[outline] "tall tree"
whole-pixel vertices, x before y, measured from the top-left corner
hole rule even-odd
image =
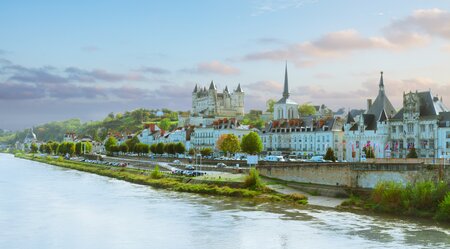
[[[330,147],[328,148],[327,149],[326,153],[324,157],[325,160],[329,160],[334,162],[336,161],[336,157],[335,157],[333,149]]]
[[[299,105],[298,109],[299,113],[301,116],[305,116],[314,115],[316,112],[316,110],[314,106],[308,103],[304,103],[306,104]]]
[[[266,111],[272,113],[274,112],[274,105],[276,102],[277,101],[273,99],[269,99],[266,103],[267,109]]]
[[[219,149],[225,153],[229,153],[233,154],[239,151],[240,151],[240,143],[238,137],[233,134],[223,134],[227,136],[225,136],[219,146]]]
[[[259,154],[263,150],[263,146],[262,141],[258,133],[254,132],[250,132],[250,133],[243,136],[241,144],[241,148],[243,152],[250,154]]]
[[[30,149],[32,153],[36,153],[38,150],[38,145],[37,147],[36,143],[32,143],[30,147]]]
[[[164,147],[165,147],[164,143],[161,142],[157,144],[156,149],[156,153],[159,154],[163,154],[164,152]]]
[[[183,143],[180,142],[176,144],[175,149],[176,153],[180,154],[184,154],[186,150],[186,149]]]
[[[107,151],[111,153],[114,152],[111,150],[111,146],[115,146],[117,145],[117,141],[115,137],[111,136],[106,140],[106,141],[104,145],[106,150]]]

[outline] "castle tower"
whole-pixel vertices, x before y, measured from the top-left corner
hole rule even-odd
[[[232,96],[232,100],[233,106],[236,110],[238,115],[244,115],[244,95],[245,95],[239,83],[238,86],[236,90],[234,92]]]

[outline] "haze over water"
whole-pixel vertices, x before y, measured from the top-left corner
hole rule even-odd
[[[15,158],[10,155],[0,154],[0,239],[0,248],[14,249],[19,248],[106,248],[110,249],[121,248],[299,248],[450,248],[450,229],[422,222],[362,215],[312,208],[296,209],[276,204],[256,204],[243,200],[157,190],[150,187],[137,185],[109,178]]]

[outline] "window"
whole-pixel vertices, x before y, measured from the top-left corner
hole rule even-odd
[[[446,133],[446,138],[450,138],[450,132],[448,130]]]
[[[434,125],[433,124],[429,124],[429,131],[432,132],[434,131]]]
[[[408,133],[413,133],[414,131],[414,125],[412,124],[408,124],[407,127]]]
[[[446,142],[446,148],[449,149],[450,149],[450,142]]]
[[[420,125],[420,130],[421,132],[425,132],[425,125]]]
[[[396,126],[392,126],[392,133],[396,133]]]

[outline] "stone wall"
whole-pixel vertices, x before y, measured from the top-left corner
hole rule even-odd
[[[438,182],[440,169],[440,165],[413,164],[403,163],[310,163],[300,163],[294,164],[290,163],[283,165],[266,165],[257,167],[261,175],[274,178],[295,182],[355,188],[374,188],[379,181],[393,181],[400,182],[404,184],[428,180]],[[450,171],[447,167],[444,171],[444,178],[449,183],[450,175]]]

